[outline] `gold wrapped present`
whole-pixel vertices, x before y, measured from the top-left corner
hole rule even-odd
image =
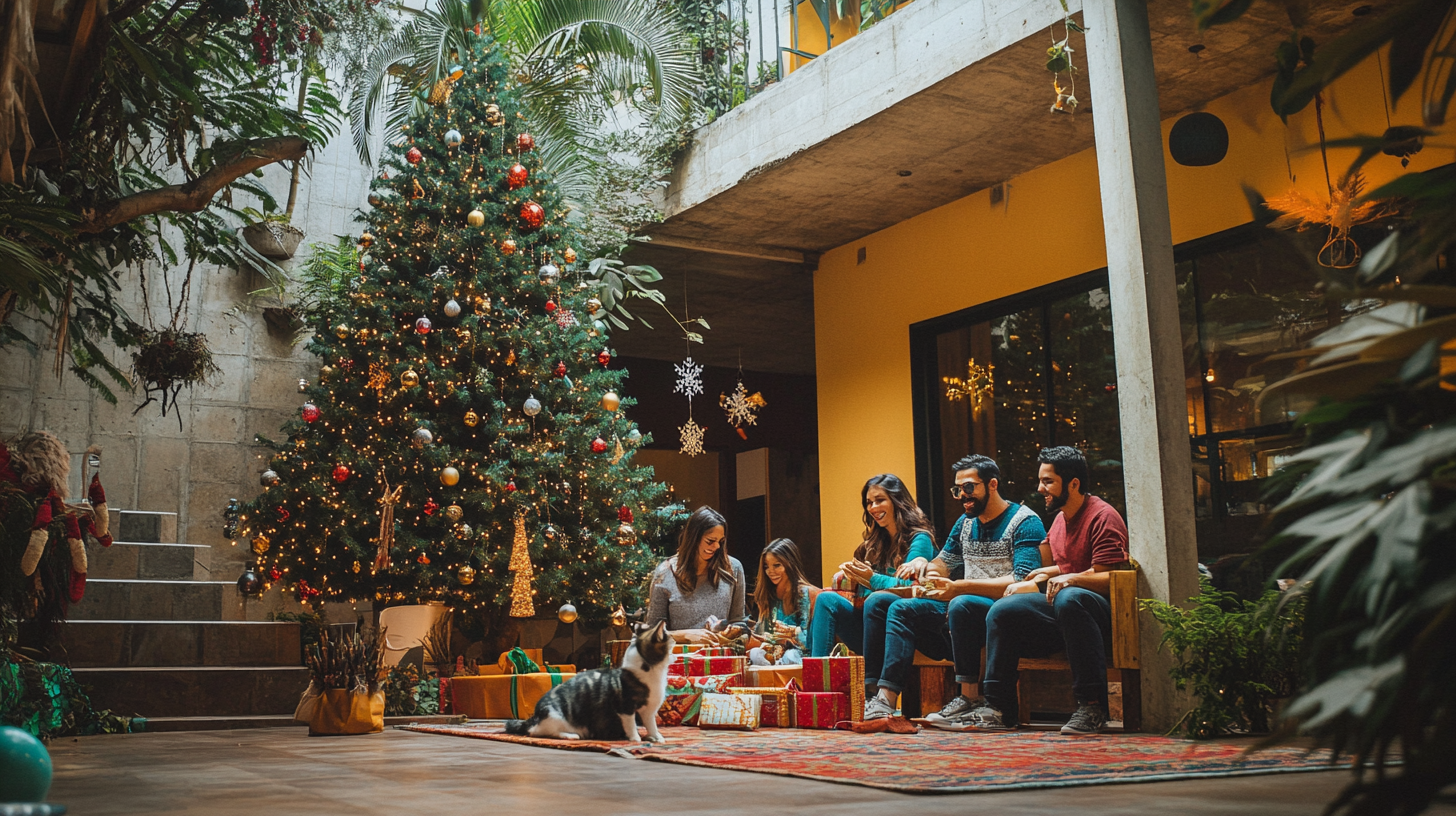
[[[753,730],[759,726],[761,699],[756,695],[704,693],[698,719],[698,726],[704,729]]]
[[[747,666],[745,685],[755,687],[772,687],[785,688],[791,680],[801,686],[803,682],[803,666],[751,666]]]
[[[311,701],[306,698],[294,715],[297,720],[303,711],[311,735],[338,735],[376,733],[383,731],[384,691],[380,690],[374,694],[360,693],[344,689],[325,689]]]
[[[764,727],[792,727],[791,689],[770,687],[731,688],[731,694],[754,695],[760,698],[759,726]]]
[[[575,676],[575,672],[563,672],[549,666],[548,671],[519,674],[500,674],[471,677],[457,677],[452,680],[451,689],[455,713],[478,719],[527,719],[534,713],[537,702],[551,689]]]

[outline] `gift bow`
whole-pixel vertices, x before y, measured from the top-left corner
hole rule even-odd
[[[523,648],[516,647],[500,657],[497,665],[504,671],[511,674],[523,674],[541,672],[542,668],[531,658]]]
[[[845,643],[840,642],[835,644],[828,656],[831,657],[848,657],[853,656],[851,651]]]

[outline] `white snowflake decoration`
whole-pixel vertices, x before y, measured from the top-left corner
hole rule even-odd
[[[736,427],[746,424],[756,425],[756,413],[762,401],[761,397],[756,400],[748,395],[745,387],[740,380],[732,393],[725,396],[722,401],[722,406],[727,416],[728,422]]]
[[[680,427],[680,433],[681,445],[680,452],[694,458],[703,453],[704,428],[690,418],[685,425]]]
[[[477,369],[476,375],[474,379],[476,386],[480,388],[485,388],[489,386],[490,382],[491,374],[489,370],[482,367]]]
[[[704,370],[704,366],[694,363],[693,359],[689,356],[681,363],[674,366],[674,370],[678,377],[673,392],[685,394],[690,401],[694,395],[700,395],[704,393],[701,375]]]
[[[578,324],[578,322],[573,312],[565,309],[561,309],[556,312],[555,321],[560,328],[565,329]]]

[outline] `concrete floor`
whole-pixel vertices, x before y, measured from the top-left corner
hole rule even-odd
[[[67,805],[71,814],[188,813],[228,816],[335,814],[540,814],[547,816],[578,814],[701,814],[785,811],[842,816],[912,810],[918,816],[973,813],[1177,816],[1181,814],[1235,814],[1253,816],[1318,813],[1348,779],[1343,771],[977,794],[918,796],[786,777],[621,759],[594,753],[555,751],[480,740],[426,735],[388,729],[380,735],[310,739],[303,727],[247,730],[102,736],[59,740],[50,745],[56,775],[49,801]],[[1429,811],[1450,816],[1456,807]]]

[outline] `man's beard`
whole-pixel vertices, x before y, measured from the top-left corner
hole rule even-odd
[[[1061,493],[1053,496],[1049,495],[1047,501],[1047,508],[1048,512],[1056,512],[1062,509],[1067,502],[1068,495],[1065,490]]]
[[[963,502],[963,506],[965,513],[968,517],[978,517],[984,513],[987,505],[987,498],[977,498],[973,497]],[[965,507],[966,503],[969,503],[969,508]]]

